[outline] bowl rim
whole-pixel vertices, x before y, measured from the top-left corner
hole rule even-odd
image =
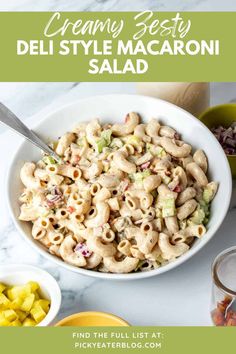
[[[212,111],[218,109],[226,107],[229,107],[236,108],[236,102],[227,102],[229,103],[225,103],[214,105],[209,107],[201,113],[200,114],[197,118],[201,120],[203,116],[205,116],[207,113]]]
[[[39,267],[30,265],[28,264],[22,264],[13,263],[9,264],[6,264],[0,265],[0,278],[1,276],[1,272],[3,271],[13,273],[11,274],[22,272],[20,273],[29,272],[36,273],[41,275],[46,281],[45,287],[48,291],[47,281],[50,281],[52,288],[53,286],[53,291],[50,292],[50,297],[51,305],[49,311],[46,316],[41,322],[36,325],[36,327],[40,327],[47,326],[53,322],[57,315],[60,309],[62,296],[61,295],[61,290],[56,280],[50,273]]]
[[[227,107],[231,107],[236,109],[236,101],[235,103],[231,102],[233,103],[226,103],[220,104],[213,106],[212,106],[208,108],[199,115],[198,119],[204,124],[203,119],[206,118],[207,118],[207,114],[211,112],[215,111],[221,108]],[[232,155],[224,154],[226,155],[228,159],[232,159],[232,160],[236,159],[236,154]],[[206,127],[211,131],[207,126]]]
[[[222,290],[229,295],[235,297],[236,295],[236,291],[225,285],[218,275],[218,268],[220,264],[224,259],[227,256],[233,255],[236,256],[236,246],[232,246],[220,252],[215,258],[212,264],[211,270],[212,274],[212,278],[215,286],[219,289]]]
[[[130,325],[129,323],[120,317],[111,313],[100,311],[84,311],[76,313],[70,315],[63,318],[55,324],[55,327],[60,327],[62,326],[69,321],[78,318],[88,317],[92,317],[95,315],[97,315],[104,318],[105,317],[114,320],[118,321],[120,324],[120,326],[129,327]]]
[[[12,160],[8,168],[6,181],[7,185],[5,189],[6,193],[8,209],[10,212],[11,217],[17,230],[26,242],[32,247],[41,255],[49,260],[66,269],[82,275],[90,276],[97,278],[111,280],[134,280],[152,277],[152,276],[159,275],[177,267],[189,259],[204,247],[204,246],[214,235],[222,223],[227,213],[230,203],[232,191],[232,176],[227,156],[222,152],[226,167],[225,174],[228,180],[228,195],[225,195],[224,201],[225,200],[227,206],[222,214],[221,219],[211,227],[211,232],[209,238],[203,238],[199,244],[194,248],[190,248],[189,251],[184,254],[173,262],[169,263],[166,265],[149,271],[123,274],[105,273],[76,267],[71,265],[42,249],[35,243],[33,239],[27,237],[14,215],[10,197],[11,180],[10,177],[12,170],[14,170],[14,166],[17,161],[17,156],[18,150],[25,144],[25,140],[21,141],[13,156]],[[205,129],[208,130],[205,124],[191,114],[180,107],[177,106],[164,100],[159,99],[142,95],[130,94],[108,94],[106,95],[97,95],[75,100],[67,104],[61,106],[49,112],[35,124],[32,124],[32,128],[37,130],[37,128],[53,115],[58,113],[63,110],[82,102],[85,103],[95,99],[97,100],[101,100],[105,98],[116,99],[118,98],[123,99],[132,97],[137,99],[139,97],[147,101],[155,103],[162,102],[176,110],[182,111],[186,115],[188,115],[190,119],[194,121]],[[41,117],[40,112],[34,116]],[[220,143],[216,139],[216,143],[221,147]]]

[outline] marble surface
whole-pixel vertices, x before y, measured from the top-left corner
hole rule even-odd
[[[57,319],[62,318],[66,315],[79,311],[94,310],[110,312],[122,317],[133,325],[202,325],[206,326],[211,325],[209,311],[211,288],[211,264],[215,256],[222,250],[236,244],[236,208],[232,208],[236,203],[236,193],[232,198],[231,208],[226,217],[220,229],[206,247],[191,259],[176,269],[162,275],[144,280],[125,282],[104,281],[82,276],[68,271],[60,267],[40,256],[23,240],[16,230],[10,217],[6,204],[5,187],[8,166],[21,139],[4,128],[0,126],[0,148],[2,152],[0,160],[0,264],[21,263],[36,265],[48,271],[58,280],[63,296],[62,307]],[[85,96],[108,93],[135,93],[135,86],[131,83],[0,83],[0,100],[8,106],[28,124],[33,124],[37,118],[33,115],[42,110],[46,113],[59,106]],[[159,0],[66,0],[43,0],[39,1],[27,0],[0,0],[0,11],[140,11],[148,8],[157,11],[236,11],[236,0]],[[236,100],[236,83],[214,83],[211,87],[211,103],[214,104]]]
[[[0,0],[0,11],[141,11],[148,9],[155,11],[232,11],[236,10],[236,4],[235,0],[157,0],[65,0],[42,0],[38,1],[32,0]]]
[[[0,135],[0,150],[4,152],[0,158],[0,197],[0,264],[23,263],[36,265],[50,272],[58,281],[63,293],[62,307],[58,318],[62,318],[66,315],[79,311],[90,310],[99,310],[113,313],[122,317],[134,325],[211,325],[209,314],[209,309],[211,290],[211,264],[215,256],[224,249],[236,244],[236,208],[232,208],[236,201],[236,195],[233,196],[231,208],[220,229],[206,247],[191,259],[176,269],[162,275],[145,280],[125,282],[105,281],[82,276],[68,271],[60,267],[40,256],[23,240],[16,230],[11,219],[6,205],[5,190],[6,177],[9,163],[21,139],[10,131],[2,131]],[[29,126],[36,121],[36,116],[27,117],[43,108],[43,112],[48,112],[56,107],[84,96],[108,93],[135,93],[135,85],[127,83],[84,83],[76,84],[50,83],[8,84],[0,83],[0,100],[13,109]],[[211,100],[213,104],[236,100],[236,83],[213,83],[211,87]]]

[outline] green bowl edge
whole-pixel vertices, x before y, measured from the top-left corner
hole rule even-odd
[[[207,109],[198,116],[198,119],[203,123],[209,128],[213,127],[213,123],[212,121],[208,121],[209,117],[209,115],[214,115],[218,113],[222,114],[222,111],[226,110],[227,111],[231,110],[235,110],[235,119],[229,119],[227,117],[222,120],[220,116],[218,123],[216,124],[219,124],[219,120],[220,121],[222,125],[226,126],[231,124],[233,120],[235,120],[236,122],[236,103],[225,103],[227,104],[222,104],[214,106],[212,106]],[[226,155],[229,162],[233,178],[236,179],[236,155],[230,156],[232,155]]]

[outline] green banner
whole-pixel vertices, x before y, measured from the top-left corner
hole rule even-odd
[[[219,354],[227,352],[231,352],[234,347],[235,332],[235,328],[197,327],[129,327],[125,328],[121,327],[74,327],[54,328],[0,328],[0,336],[1,348],[3,352],[11,353],[38,354],[53,352],[59,354],[84,353],[88,354],[95,353],[131,353],[133,352],[142,354],[159,352],[163,354],[198,354],[204,352]]]
[[[236,81],[236,73],[234,69],[236,53],[234,49],[235,35],[236,12],[230,13],[196,13],[184,12],[180,13],[144,11],[140,13],[126,12],[96,13],[60,12],[4,12],[0,12],[1,57],[0,81]]]

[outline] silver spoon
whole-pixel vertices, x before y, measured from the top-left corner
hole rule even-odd
[[[5,106],[1,103],[0,104],[0,121],[19,134],[24,137],[29,141],[42,150],[46,153],[53,157],[56,161],[60,163],[61,162],[61,158],[44,142],[32,131],[11,111]]]

